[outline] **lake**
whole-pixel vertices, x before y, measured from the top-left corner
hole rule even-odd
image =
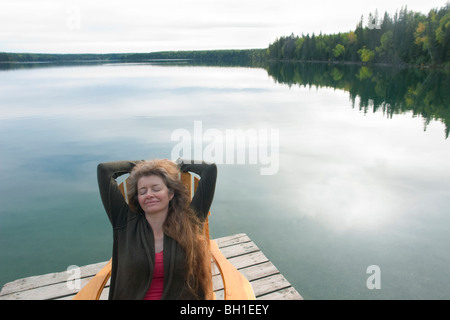
[[[219,173],[210,222],[212,238],[246,232],[305,299],[450,299],[450,118],[449,75],[429,70],[387,68],[351,65],[276,63],[254,67],[198,65],[180,61],[176,63],[116,63],[65,65],[2,65],[0,72],[0,200],[0,285],[24,277],[65,270],[71,265],[82,265],[109,260],[112,248],[112,231],[99,197],[96,176],[96,164],[107,161],[159,158],[172,158],[177,154],[217,161]]]

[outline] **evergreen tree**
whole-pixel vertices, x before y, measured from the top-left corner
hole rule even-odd
[[[330,35],[315,34],[298,37],[292,34],[288,37],[281,37],[269,46],[269,58],[276,60],[327,61],[344,61],[370,63],[411,64],[419,65],[423,64],[440,65],[450,63],[450,4],[448,3],[443,8],[430,10],[427,16],[418,12],[408,11],[407,7],[402,7],[392,18],[386,11],[381,19],[377,11],[369,15],[368,24],[364,26],[364,17],[362,16],[355,29],[349,32]]]

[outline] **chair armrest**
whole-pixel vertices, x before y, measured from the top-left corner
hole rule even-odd
[[[214,240],[210,240],[210,249],[213,259],[219,270],[221,274],[224,287],[224,296],[225,300],[254,300],[256,299],[251,285],[247,279],[224,257],[217,244]]]
[[[107,282],[111,275],[111,268],[112,260],[110,259],[108,263],[78,292],[72,300],[99,300],[101,294]]]

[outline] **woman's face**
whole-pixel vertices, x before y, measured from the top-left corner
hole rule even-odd
[[[170,200],[174,197],[173,192],[168,189],[164,182],[162,178],[156,175],[151,175],[142,177],[138,181],[137,185],[138,197],[138,201],[143,211],[147,214],[167,213]]]

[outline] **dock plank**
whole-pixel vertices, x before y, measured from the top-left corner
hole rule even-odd
[[[249,281],[253,288],[256,298],[263,300],[299,300],[303,299],[297,291],[268,259],[252,240],[244,233],[233,235],[215,239],[222,253]],[[9,283],[5,284],[0,293],[0,300],[67,300],[72,299],[78,290],[69,288],[68,282],[72,274],[65,271],[19,279]],[[84,286],[107,262],[107,261],[80,267],[80,287]],[[213,288],[216,295],[216,299],[223,300],[223,285],[222,280],[217,268],[213,264]],[[105,287],[100,298],[102,300],[108,299],[109,286],[109,281]]]
[[[16,280],[5,284],[0,293],[0,297],[7,294],[30,290],[51,285],[54,285],[58,283],[67,283],[68,277],[71,275],[65,271],[63,272],[59,272],[46,274],[37,276],[33,276]],[[88,265],[80,267],[80,278],[90,278],[94,276],[98,271],[106,265],[107,261],[106,262],[102,262]]]

